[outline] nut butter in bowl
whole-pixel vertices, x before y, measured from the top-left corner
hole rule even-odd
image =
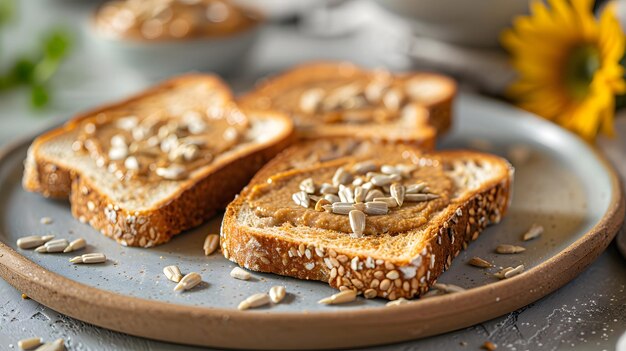
[[[102,55],[124,65],[128,65],[150,77],[158,78],[172,74],[193,70],[208,70],[220,73],[227,73],[237,66],[254,44],[261,19],[258,13],[246,8],[241,7],[227,0],[129,0],[127,1],[110,1],[99,7],[93,17],[92,28],[95,43]]]

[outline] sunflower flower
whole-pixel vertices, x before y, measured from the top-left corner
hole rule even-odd
[[[624,34],[615,16],[611,4],[605,8],[599,19],[595,18],[592,11],[592,0],[549,0],[547,4],[537,0],[531,2],[531,15],[516,18],[512,28],[503,32],[501,39],[503,45],[511,54],[513,66],[518,74],[518,79],[508,88],[507,95],[521,107],[555,122],[592,141],[599,132],[613,136],[613,121],[615,105],[615,95],[626,92],[626,84],[623,79],[624,70],[619,61],[624,53],[625,41]]]

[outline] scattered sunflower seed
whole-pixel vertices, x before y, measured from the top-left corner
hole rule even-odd
[[[53,223],[53,219],[50,217],[43,217],[40,219],[40,223],[46,225],[51,224]]]
[[[286,295],[286,288],[283,286],[274,286],[270,289],[269,293],[269,297],[273,303],[278,303],[282,301]]]
[[[364,212],[369,215],[384,215],[388,213],[388,207],[387,203],[383,202],[366,202]]]
[[[416,184],[410,185],[406,187],[406,193],[409,194],[414,194],[422,192],[426,187],[426,184],[424,183],[420,183]]]
[[[432,286],[435,288],[449,294],[452,293],[456,293],[461,292],[467,290],[463,288],[456,285],[450,284],[437,283]]]
[[[543,226],[542,226],[538,224],[533,224],[527,232],[523,234],[522,239],[524,241],[528,241],[534,239],[538,237],[542,234],[544,230]]]
[[[331,296],[318,301],[318,303],[327,305],[340,304],[351,302],[356,299],[357,293],[355,290],[348,289],[335,294]]]
[[[45,244],[36,248],[35,251],[39,253],[54,253],[63,252],[65,248],[69,245],[69,242],[65,239],[56,239],[48,241]]]
[[[351,183],[352,181],[352,175],[346,171],[343,167],[339,167],[333,176],[332,181],[333,185],[337,186],[341,184],[342,185],[346,185]]]
[[[98,263],[102,263],[106,261],[106,257],[104,254],[100,253],[89,253],[91,254],[86,254],[72,258],[68,261],[75,264],[77,263],[92,264]]]
[[[365,202],[371,202],[376,198],[380,198],[385,197],[385,194],[381,191],[378,189],[373,189],[375,190],[370,190],[367,194],[365,198]]]
[[[356,186],[354,190],[354,202],[359,203],[365,202],[364,201],[367,194],[367,190],[359,186]]]
[[[54,235],[47,235],[43,236],[33,235],[31,236],[24,237],[17,240],[17,246],[21,249],[29,249],[36,248],[40,246],[53,239],[54,239]]]
[[[62,251],[65,253],[76,251],[85,248],[87,244],[84,238],[78,238],[69,243],[69,245]]]
[[[481,268],[489,268],[493,266],[491,263],[479,257],[472,257],[468,262],[470,265]]]
[[[310,201],[310,200],[307,193],[303,191],[299,191],[301,192],[294,193],[292,196],[293,201],[298,205],[308,209]]]
[[[243,301],[238,305],[238,309],[243,311],[248,309],[251,308],[259,307],[270,303],[271,299],[269,295],[266,293],[258,293],[249,297]]]
[[[353,173],[361,175],[370,172],[375,171],[377,168],[376,164],[371,161],[363,161],[365,162],[361,162],[354,165],[353,170],[352,168]]]
[[[18,341],[18,347],[23,350],[27,350],[32,349],[42,344],[42,338],[38,337],[32,337],[34,338],[29,338]]]
[[[386,305],[387,306],[397,306],[406,304],[410,303],[410,301],[404,298],[398,298],[398,299],[391,301],[387,302]]]
[[[308,179],[304,179],[299,185],[299,189],[304,192],[310,194],[314,194],[315,192],[315,185],[312,178],[306,178]]]
[[[320,199],[316,202],[315,209],[316,211],[320,212],[324,211],[324,207],[323,206],[327,205],[331,205],[331,202],[328,200],[324,198],[321,199]]]
[[[337,194],[338,190],[339,191],[338,187],[327,183],[323,183],[320,189],[320,193],[324,195],[329,194]]]
[[[218,249],[220,240],[219,235],[215,234],[209,234],[205,239],[203,247],[205,255],[206,256],[208,256],[215,252]]]
[[[171,281],[176,283],[180,282],[183,277],[183,276],[179,268],[175,265],[171,265],[163,268],[163,272],[167,279]]]
[[[54,341],[46,343],[40,346],[35,350],[37,351],[61,351],[65,350],[65,346],[64,341],[63,339],[58,339]]]
[[[192,272],[187,274],[178,282],[179,283],[175,286],[174,291],[180,291],[189,290],[198,285],[202,280],[201,275],[195,272]]]
[[[328,200],[331,204],[334,203],[342,201],[340,199],[337,195],[331,194],[326,194],[325,196],[324,194],[324,199]]]
[[[351,188],[347,187],[344,187],[340,186],[340,189],[338,193],[339,197],[342,202],[353,203],[354,201],[354,194]]]
[[[513,267],[508,267],[504,268],[495,274],[494,272],[494,277],[498,278],[499,279],[505,279],[505,274],[510,271],[513,270]]]
[[[230,273],[230,276],[236,279],[243,280],[248,280],[251,278],[251,274],[245,270],[239,267],[235,267]]]
[[[524,265],[518,265],[518,266],[504,273],[504,278],[508,278],[507,279],[517,275],[523,272],[524,270]]]
[[[373,201],[374,202],[380,202],[385,203],[388,207],[389,208],[393,208],[398,206],[398,204],[396,200],[394,198],[390,197],[382,197],[378,198],[374,198]]]
[[[523,252],[526,250],[524,247],[513,245],[505,244],[501,244],[496,247],[495,252],[501,254],[515,254]]]
[[[358,237],[362,236],[365,228],[366,222],[366,218],[364,213],[358,210],[353,210],[349,212],[349,220],[352,231],[355,236]]]
[[[355,208],[351,203],[341,202],[336,202],[331,205],[332,212],[336,214],[348,215],[350,211],[355,210]]]
[[[390,187],[390,191],[391,197],[395,199],[398,205],[398,206],[402,206],[405,197],[406,191],[405,193],[406,190],[404,186],[398,183],[393,183]]]
[[[386,175],[376,175],[371,178],[370,182],[373,184],[377,186],[383,186],[391,184],[394,180],[392,176]]]

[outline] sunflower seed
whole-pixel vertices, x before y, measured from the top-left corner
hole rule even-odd
[[[386,175],[376,175],[371,178],[370,182],[375,185],[378,186],[382,186],[392,184],[393,180],[392,176]]]
[[[526,250],[524,247],[513,245],[505,244],[501,244],[496,247],[495,252],[501,254],[515,254],[523,252]]]
[[[315,185],[312,178],[306,178],[308,179],[304,179],[299,185],[299,189],[304,192],[310,194],[314,194],[315,192]]]
[[[61,351],[65,350],[65,346],[64,341],[63,339],[58,339],[54,341],[46,343],[40,346],[35,350],[37,351]]]
[[[51,224],[53,223],[53,219],[50,217],[44,217],[40,218],[40,223],[46,225]]]
[[[239,267],[236,267],[230,272],[230,276],[236,279],[243,280],[248,280],[251,278],[251,274],[245,270]]]
[[[405,192],[405,187],[402,185],[398,183],[393,183],[390,187],[390,191],[391,197],[393,197],[396,201],[398,205],[398,206],[402,206],[403,202],[404,202]]]
[[[196,286],[202,281],[202,278],[199,273],[193,272],[187,274],[183,277],[181,279],[178,283],[174,288],[174,291],[180,291],[189,290]]]
[[[481,268],[489,268],[493,266],[491,263],[479,257],[472,257],[468,262],[470,265]]]
[[[365,208],[364,212],[368,215],[384,215],[388,213],[388,205],[384,202],[366,202],[365,204]]]
[[[295,205],[301,206],[305,208],[309,208],[310,200],[307,193],[303,191],[299,191],[301,192],[294,193],[292,196],[293,201],[297,204]]]
[[[513,269],[508,271],[504,273],[504,278],[508,278],[507,279],[517,275],[523,272],[524,270],[524,265],[519,265]]]
[[[270,289],[269,293],[269,297],[273,303],[277,303],[281,302],[286,295],[286,288],[283,286],[274,286]]]
[[[32,349],[42,344],[42,338],[38,337],[35,337],[31,338],[25,339],[18,341],[18,347],[23,350],[25,350]]]
[[[21,249],[30,249],[38,247],[53,239],[54,239],[54,235],[49,235],[43,236],[33,235],[31,236],[23,237],[17,240],[17,246]]]
[[[406,187],[406,193],[409,194],[414,194],[422,192],[426,187],[426,184],[424,183],[420,183],[416,184],[410,185]]]
[[[156,169],[156,173],[158,176],[167,180],[179,180],[184,178],[187,176],[187,172],[183,166],[176,165],[172,165],[168,167],[160,167]]]
[[[511,267],[507,267],[494,274],[495,277],[501,279],[506,279],[505,274],[514,269]]]
[[[250,308],[253,308],[262,306],[270,303],[271,299],[269,295],[265,293],[258,293],[249,297],[243,301],[238,305],[238,310],[246,310]]]
[[[348,289],[318,301],[319,304],[333,305],[334,304],[341,304],[351,302],[356,299],[357,293],[355,290]]]
[[[418,202],[427,201],[439,198],[439,195],[433,194],[406,194],[405,197],[405,201],[412,202]]]
[[[433,285],[433,287],[439,290],[443,291],[447,293],[456,293],[461,292],[467,290],[463,288],[456,285],[450,284],[437,283]]]
[[[380,198],[385,197],[385,194],[381,191],[378,189],[373,189],[375,190],[370,190],[365,198],[365,202],[370,202],[374,200],[376,198]]]
[[[88,253],[90,254],[85,254],[80,256],[76,256],[68,261],[75,264],[77,263],[92,264],[98,263],[102,263],[106,261],[106,257],[104,254],[100,253]]]
[[[396,174],[400,174],[400,170],[394,166],[390,165],[382,165],[380,171],[384,174],[391,175]]]
[[[350,203],[341,202],[337,202],[332,204],[332,212],[336,214],[340,214],[345,215],[349,214],[350,211],[355,210],[355,207]]]
[[[374,171],[378,168],[377,167],[375,163],[371,161],[365,161],[356,164],[353,166],[352,171],[353,173],[361,175],[369,172]]]
[[[331,204],[334,203],[342,201],[340,199],[337,195],[331,194],[326,194],[325,196],[324,194],[324,199],[328,200]]]
[[[544,229],[541,225],[535,224],[533,224],[527,232],[523,234],[522,239],[524,241],[528,241],[538,237],[543,233]]]
[[[337,194],[339,190],[338,187],[327,183],[323,183],[320,189],[320,193],[325,195],[328,194]]]
[[[65,253],[76,251],[82,249],[86,247],[86,243],[85,239],[81,238],[78,238],[69,243],[69,245],[62,251]]]
[[[179,283],[183,276],[179,268],[175,265],[171,265],[163,268],[163,272],[167,279],[173,282]]]
[[[56,239],[47,242],[43,245],[36,248],[35,251],[39,253],[54,253],[63,252],[63,251],[69,244],[69,242],[65,239]]]
[[[355,186],[360,186],[365,182],[363,178],[356,178],[352,181],[352,185]]]
[[[304,91],[300,97],[300,109],[305,113],[309,114],[313,114],[317,110],[319,105],[322,101],[323,98],[326,93],[323,89],[319,88],[315,88]]]
[[[406,178],[410,177],[411,173],[418,168],[416,167],[418,166],[414,165],[399,164],[395,166],[398,171],[402,177]]]
[[[215,252],[218,249],[220,240],[219,235],[215,234],[209,234],[205,239],[203,247],[205,255],[206,256],[208,256]]]
[[[387,302],[386,305],[387,306],[397,306],[407,304],[411,302],[411,301],[401,297],[395,300]]]
[[[365,290],[363,294],[365,298],[370,299],[372,299],[376,297],[377,295],[377,290],[372,288]]]
[[[366,222],[366,218],[364,213],[358,210],[353,210],[349,212],[349,220],[352,231],[355,236],[359,237],[363,235],[363,232],[365,228]]]
[[[375,198],[374,197],[373,202],[381,202],[387,204],[388,208],[393,208],[398,206],[398,204],[396,200],[394,198],[390,197],[381,197],[379,198]]]
[[[354,201],[354,194],[351,188],[343,186],[340,186],[340,189],[338,193],[341,202],[353,203]]]
[[[332,181],[333,185],[337,186],[341,184],[342,185],[346,185],[351,183],[352,179],[352,175],[346,171],[343,167],[339,167],[333,176]]]
[[[365,202],[364,201],[367,194],[367,190],[359,186],[356,186],[354,190],[354,201],[357,203]]]

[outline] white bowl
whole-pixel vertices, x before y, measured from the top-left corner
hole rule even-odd
[[[528,13],[529,0],[395,0],[376,0],[381,6],[402,17],[407,18],[416,34],[456,44],[484,47],[493,47],[498,45],[498,39],[501,31],[511,25],[512,20],[515,16]]]
[[[256,41],[260,30],[260,25],[258,24],[241,32],[221,37],[209,37],[174,40],[162,40],[158,41],[108,38],[101,35],[92,27],[90,31],[92,39],[91,41],[100,55],[109,59],[119,65],[125,65],[151,78],[163,78],[174,74],[197,70],[204,71],[210,71],[221,74],[227,74],[240,65],[244,60]]]

